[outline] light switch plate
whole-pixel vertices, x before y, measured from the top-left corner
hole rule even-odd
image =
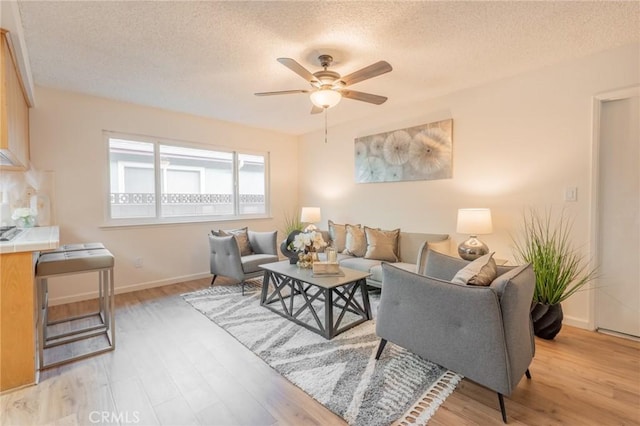
[[[577,201],[577,187],[567,187],[565,191],[565,201],[569,202],[573,202]]]

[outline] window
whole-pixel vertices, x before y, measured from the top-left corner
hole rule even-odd
[[[244,217],[261,217],[267,214],[267,166],[268,154],[264,154],[197,148],[170,142],[138,137],[118,136],[108,133],[109,165],[109,201],[108,218],[112,220],[139,223],[167,222],[200,219],[205,220]]]

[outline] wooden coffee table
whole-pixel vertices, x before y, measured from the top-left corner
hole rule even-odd
[[[369,273],[341,267],[344,276],[314,276],[311,269],[302,269],[285,261],[259,265],[265,270],[261,296],[261,305],[286,318],[300,325],[329,339],[343,332],[372,318],[366,282]],[[300,318],[309,312],[313,318],[306,322]],[[273,285],[273,291],[269,293],[269,284]]]

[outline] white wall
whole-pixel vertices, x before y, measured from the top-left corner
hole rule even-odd
[[[427,101],[391,110],[383,106],[372,106],[370,118],[330,128],[328,144],[324,144],[324,131],[302,136],[300,151],[300,201],[302,205],[316,205],[322,208],[323,222],[330,218],[339,223],[357,223],[389,229],[398,227],[407,231],[451,234],[457,243],[467,237],[455,233],[456,211],[464,207],[491,207],[495,233],[481,237],[499,258],[512,259],[511,233],[518,232],[524,210],[529,207],[563,209],[575,219],[573,236],[576,246],[587,249],[590,232],[590,203],[592,124],[592,97],[597,93],[640,83],[640,47],[636,44],[619,48]],[[453,117],[453,178],[446,180],[364,184],[354,184],[354,138],[431,122]],[[567,323],[587,327],[592,316],[589,293],[584,292],[574,296],[563,304]],[[578,187],[578,202],[564,202],[565,187]],[[344,100],[331,114],[335,115],[352,100]]]
[[[297,139],[292,136],[189,115],[40,87],[36,87],[38,103],[30,112],[31,148],[32,163],[35,169],[54,171],[55,216],[60,227],[61,243],[100,241],[104,244],[116,257],[115,278],[117,292],[176,282],[209,275],[209,257],[207,233],[212,229],[248,226],[254,230],[282,229],[282,213],[297,208]],[[270,152],[272,218],[241,221],[192,223],[184,224],[110,228],[103,227],[107,183],[107,149],[102,130],[160,137],[189,142]],[[50,290],[53,303],[63,303],[89,297],[97,289],[92,276],[87,283],[79,279],[65,278],[65,285],[53,283]],[[133,268],[135,258],[143,258],[143,268]]]

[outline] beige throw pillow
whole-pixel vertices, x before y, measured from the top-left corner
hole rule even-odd
[[[482,286],[489,286],[493,280],[497,277],[497,267],[495,262],[493,259],[493,253],[489,253],[473,261],[456,273],[456,274],[452,280],[453,283],[460,284],[464,284]]]
[[[228,236],[233,235],[236,240],[241,256],[245,256],[250,255],[254,253],[249,240],[248,235],[248,227],[238,229],[230,230],[220,230],[218,233],[219,236]]]
[[[451,252],[451,242],[450,238],[441,241],[429,242],[428,243],[427,247],[431,250],[444,254],[449,255]]]
[[[346,245],[346,224],[337,224],[330,220],[328,222],[328,229],[329,237],[331,241],[331,246],[339,252],[344,252]]]
[[[345,254],[358,257],[362,257],[365,255],[367,248],[367,244],[365,234],[363,229],[358,225],[352,225],[346,224],[346,233],[345,248],[342,253]]]
[[[367,249],[364,258],[392,262],[398,262],[399,260],[398,248],[400,229],[397,229],[389,231],[370,228],[365,226],[364,229],[367,242]]]

